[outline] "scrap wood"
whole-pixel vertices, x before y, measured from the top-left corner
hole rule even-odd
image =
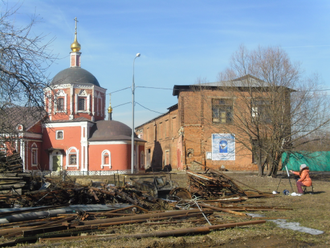
[[[96,220],[86,221],[81,221],[75,222],[74,216],[68,216],[67,223],[63,223],[63,220],[59,220],[53,223],[53,225],[47,227],[47,224],[41,225],[37,227],[28,229],[23,231],[24,238],[20,238],[10,242],[0,244],[0,246],[16,245],[21,242],[36,242],[38,238],[57,237],[67,236],[72,235],[77,235],[83,231],[88,232],[98,230],[102,230],[106,227],[110,225],[139,223],[143,222],[154,221],[161,220],[159,219],[169,220],[177,218],[197,216],[201,216],[201,211],[197,210],[178,210],[174,211],[162,212],[143,214],[138,214],[133,216],[125,217],[120,217]],[[227,227],[239,226],[239,223],[232,223]],[[213,210],[208,210],[206,209],[202,211],[208,214],[213,212]],[[153,236],[161,237],[166,234],[157,234]],[[182,232],[180,229],[177,233],[175,230],[172,236],[178,233]],[[144,237],[137,234],[137,236],[131,236],[133,237]],[[212,230],[218,226],[216,224],[212,229],[207,230]],[[224,225],[220,225],[219,227],[224,228]],[[72,225],[69,223],[73,223],[74,221],[76,224]],[[201,220],[200,217],[196,222]],[[187,233],[183,231],[185,233],[186,234],[190,234],[190,232]],[[78,223],[80,225],[75,225]],[[19,231],[22,233],[22,230]]]
[[[245,196],[245,192],[229,178],[225,175],[219,172],[213,170],[209,170],[202,174],[189,171],[187,172],[189,180],[189,188],[191,192],[201,196],[202,197],[208,199],[213,198],[217,198],[220,196],[224,196],[230,194],[233,196]]]
[[[237,212],[223,208],[220,208],[208,205],[209,204],[199,203],[200,206],[207,208],[213,209],[213,210],[225,212],[233,214],[242,216],[246,216],[247,215],[243,213]]]
[[[8,216],[9,215],[22,213],[33,212],[40,210],[44,210],[51,209],[61,208],[66,206],[70,206],[67,204],[63,205],[60,205],[48,206],[34,207],[25,209],[21,209],[9,211],[2,211],[4,210],[0,209],[0,217],[4,216]]]
[[[70,240],[85,239],[94,239],[96,237],[100,237],[98,238],[105,237],[112,237],[119,236],[116,234],[108,234],[104,235],[86,235],[82,236],[82,235],[77,236],[63,237],[43,238],[39,238],[38,242],[39,241],[41,243],[46,242],[57,241],[66,240]]]
[[[148,210],[145,209],[140,207],[141,206],[135,205],[131,205],[133,206],[130,206],[123,208],[111,210],[111,211],[97,213],[93,215],[96,216],[107,214],[114,213],[116,213],[117,212],[126,210],[136,208],[140,209],[140,210],[145,212],[148,213]]]
[[[183,215],[188,216],[189,214],[199,212],[199,210],[192,209],[194,210],[179,210],[163,212],[156,213],[138,214],[133,216],[125,217],[108,218],[106,219],[89,220],[81,222],[82,225],[89,225],[105,223],[111,222],[124,221],[129,220],[148,219],[164,217],[173,217],[179,215]]]
[[[186,221],[184,220],[179,220],[175,221],[165,221],[149,222],[143,223],[143,225],[159,225],[178,224],[183,223]],[[202,219],[197,219],[195,220],[189,220],[189,223],[193,223],[205,221]],[[213,218],[208,220],[215,221],[215,219]]]
[[[139,223],[147,221],[147,219],[143,219],[137,218],[139,219],[132,220],[120,221],[105,223],[90,225],[76,226],[66,225],[60,224],[64,221],[58,221],[56,225],[51,225],[49,226],[45,225],[34,228],[25,228],[18,231],[13,228],[13,232],[5,237],[10,237],[17,236],[21,234],[25,237],[28,237],[49,233],[48,236],[51,235],[51,232],[60,232],[64,234],[73,233],[73,229],[79,232],[84,231],[101,230],[105,227],[112,225],[127,224]],[[179,215],[174,216],[170,215],[164,213],[167,219],[171,218],[184,217],[189,217],[201,215],[201,213],[193,211],[189,211],[187,216],[187,213]],[[152,216],[156,215],[159,216],[159,212],[158,214],[153,214]],[[210,213],[214,211],[206,211]],[[108,220],[111,221],[111,218]],[[70,220],[69,218],[66,220]]]
[[[132,215],[132,218],[126,219],[128,218],[119,219],[117,219],[121,217],[115,218],[110,218],[106,220],[108,220],[107,222],[104,218],[103,220],[99,222],[97,221],[93,223],[88,223],[84,225],[79,226],[75,226],[75,228],[80,229],[82,228],[85,229],[89,227],[94,228],[106,227],[116,225],[130,224],[147,222],[148,221],[156,221],[172,219],[183,218],[187,218],[194,217],[202,215],[202,213],[200,212],[194,212],[196,213],[192,213],[186,214],[188,213],[170,216],[154,217],[155,216],[150,217],[142,218],[135,219]],[[211,210],[205,210],[204,213],[209,214],[213,213],[213,211]]]
[[[252,207],[254,206],[246,207],[241,207],[235,206],[237,207],[222,207],[229,210],[238,211],[280,211],[293,210],[292,208],[276,207]]]
[[[5,201],[19,204],[23,206],[57,205],[62,204],[96,204],[94,203],[106,204],[115,202],[122,203],[129,203],[140,207],[147,210],[153,209],[172,208],[171,204],[169,204],[160,199],[155,198],[133,188],[110,187],[106,189],[101,189],[94,187],[77,187],[76,185],[56,183],[52,182],[52,187],[44,190],[33,191],[27,192],[19,198],[20,197],[14,197],[4,198]]]
[[[31,226],[27,227],[16,228],[16,227],[11,229],[11,230],[8,229],[4,230],[0,230],[1,236],[6,237],[11,237],[23,235],[24,236],[27,234],[31,234],[31,232],[36,231],[34,232],[38,233],[38,230],[43,230],[43,233],[50,229],[50,228],[54,228],[56,231],[58,226],[64,226],[62,223],[66,221],[70,221],[74,219],[76,217],[66,217],[68,218],[61,219],[54,221],[49,221],[40,225],[32,227]]]
[[[176,230],[160,231],[156,232],[139,234],[119,235],[114,236],[110,237],[102,237],[94,236],[93,239],[96,240],[107,241],[119,238],[136,238],[141,239],[139,238],[157,237],[180,236],[184,235],[205,234],[210,232],[210,231],[222,229],[235,227],[248,225],[252,225],[261,224],[265,223],[265,220],[260,220],[258,221],[240,222],[236,223],[224,224],[209,226],[196,227],[188,228],[174,229]],[[71,241],[76,243],[74,244],[76,244],[83,241],[81,240],[77,240],[75,239]],[[52,243],[53,246],[61,245],[61,243]],[[39,245],[41,246],[33,246],[36,247],[43,247],[43,245]],[[65,241],[69,242],[69,239]]]
[[[239,202],[244,201],[248,199],[248,197],[244,196],[239,196],[235,197],[226,197],[217,199],[209,200],[204,200],[203,198],[203,202]]]
[[[69,216],[58,216],[56,217],[50,217],[46,219],[39,219],[29,220],[21,221],[10,223],[1,224],[0,227],[1,225],[0,231],[6,228],[20,227],[33,226],[41,225],[48,222],[49,221],[55,220],[67,217]]]
[[[204,173],[195,173],[191,171],[187,172],[189,178],[190,188],[193,193],[197,193],[206,198],[215,197],[216,194],[220,195],[220,191],[227,192],[231,192],[231,194],[236,194],[242,196],[246,196],[250,198],[252,197],[256,198],[257,197],[274,197],[274,195],[268,193],[262,192],[254,188],[253,188],[242,182],[232,178],[225,174],[219,171],[209,168],[202,164],[196,161],[193,162],[205,168]],[[240,187],[239,187],[237,183],[245,186],[252,190],[244,190]],[[253,190],[254,192],[250,191]]]

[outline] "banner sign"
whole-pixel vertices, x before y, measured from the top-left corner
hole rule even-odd
[[[216,134],[212,134],[212,160],[235,160],[235,136],[232,134],[226,133],[228,134],[214,133]]]

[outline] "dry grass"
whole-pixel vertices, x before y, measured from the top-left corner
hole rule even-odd
[[[231,178],[243,182],[252,187],[264,192],[271,192],[277,189],[281,193],[272,198],[260,198],[250,199],[242,203],[245,206],[271,206],[292,208],[294,210],[278,211],[260,211],[255,213],[261,214],[268,218],[276,219],[279,218],[284,218],[289,222],[299,222],[301,226],[312,228],[324,231],[324,234],[318,235],[313,235],[290,230],[277,227],[274,223],[268,221],[264,224],[240,227],[229,229],[214,231],[206,235],[202,235],[179,237],[157,238],[133,239],[100,240],[82,239],[78,242],[72,243],[67,242],[57,243],[55,247],[194,247],[198,246],[203,247],[309,247],[330,247],[330,197],[328,193],[330,188],[329,175],[325,174],[312,175],[315,194],[306,194],[302,196],[287,196],[282,194],[283,190],[287,189],[291,192],[291,187],[288,179],[285,175],[282,179],[278,178],[257,177],[255,174],[239,173],[227,173]],[[120,226],[107,229],[103,234],[113,234],[152,233],[157,231],[168,230],[190,227],[195,227],[196,223],[182,223],[184,224],[164,225],[146,225],[144,224]],[[216,219],[213,224],[254,220],[258,218],[242,217],[225,213],[214,213]],[[181,186],[185,186],[187,182],[186,178],[184,174],[172,175],[172,179],[177,181]],[[291,179],[293,189],[296,190],[295,181]],[[45,247],[54,247],[54,244],[45,244]]]

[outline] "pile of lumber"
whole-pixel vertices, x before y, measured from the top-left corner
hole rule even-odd
[[[0,201],[0,207],[9,206],[5,203],[6,199],[3,198],[4,195],[15,196],[22,195],[26,191],[33,190],[36,185],[38,184],[32,176],[32,174],[28,172],[23,172],[22,160],[19,153],[14,153],[7,157],[5,153],[0,153],[0,196],[1,194]]]
[[[220,197],[229,196],[246,196],[245,191],[238,186],[231,178],[224,174],[218,171],[211,169],[209,169],[202,173],[198,173],[190,171],[187,171],[188,176],[189,180],[189,189],[191,193],[206,199],[215,199]]]
[[[2,152],[0,155],[0,173],[8,172],[19,173],[23,172],[23,169],[22,160],[19,153],[13,153],[13,154],[9,156],[5,156],[4,152],[3,154]]]
[[[26,220],[20,218],[13,222],[4,222],[0,217],[0,233],[4,240],[0,244],[1,247],[15,246],[20,243],[46,242],[44,241],[53,242],[52,246],[61,245],[57,242],[74,242],[75,246],[84,239],[89,238],[105,240],[109,240],[119,238],[133,238],[156,237],[191,235],[211,232],[211,231],[239,226],[252,225],[265,223],[265,220],[259,220],[230,223],[224,223],[213,214],[215,211],[207,207],[202,211],[198,209],[163,211],[149,211],[136,205],[129,206],[108,211],[97,212],[77,211],[73,213],[64,213],[59,209],[49,209],[37,210],[30,209],[17,211],[20,217],[26,216]],[[156,231],[148,233],[117,233],[118,228],[115,227],[119,225],[130,225],[130,231],[133,225],[139,225],[135,228],[140,229],[142,225],[165,225],[175,225],[177,229],[171,229],[164,231]],[[102,236],[98,233],[114,227],[114,234]],[[177,228],[180,224],[184,225],[188,222],[191,227]],[[43,212],[46,212],[48,218],[41,218]],[[213,225],[206,224],[206,219],[213,222]],[[55,215],[49,216],[51,212],[58,212]],[[10,215],[15,216],[15,212],[13,210]],[[35,215],[35,219],[30,218]],[[80,236],[83,232],[85,236]],[[90,235],[86,236],[87,232]]]
[[[240,226],[260,224],[265,223],[266,218],[258,217],[258,220],[251,220],[250,216],[246,214],[246,211],[266,211],[293,210],[289,208],[266,207],[254,206],[239,206],[239,202],[247,200],[247,197],[228,197],[223,199],[202,201],[193,199],[186,202],[189,206],[189,210],[179,207],[170,211],[150,211],[137,205],[130,204],[84,205],[59,206],[18,209],[13,210],[9,209],[0,210],[0,234],[3,238],[0,247],[12,246],[22,243],[46,242],[44,241],[53,242],[52,247],[61,246],[61,242],[74,242],[75,247],[80,242],[86,238],[106,240],[110,240],[118,238],[131,238],[160,237],[186,235],[191,235],[210,232],[210,231]],[[166,225],[168,230],[162,231],[157,231],[161,225]],[[151,228],[143,228],[143,233],[140,231],[143,226],[155,226],[154,231],[150,230]],[[118,226],[124,226],[123,233]],[[237,221],[233,221],[233,217],[237,217]],[[227,215],[229,221],[224,221]],[[103,237],[100,233],[106,234]],[[150,232],[144,232],[146,229]],[[126,229],[125,225],[129,225]]]
[[[57,181],[47,178],[45,184],[43,184],[48,186],[34,191],[27,191],[22,195],[4,195],[0,196],[0,203],[3,202],[0,206],[5,207],[15,204],[24,207],[46,206],[53,205],[82,204],[101,204],[124,203],[134,204],[147,209],[171,209],[171,206],[167,202],[161,199],[153,197],[145,192],[136,189],[132,186],[127,185],[124,187],[119,187],[108,185],[101,185],[100,187],[86,186],[82,186],[69,181]]]
[[[32,176],[31,173],[25,173],[21,172],[23,173],[0,173],[0,194],[7,194],[20,195],[22,194],[24,189],[28,189],[30,187],[31,181]]]

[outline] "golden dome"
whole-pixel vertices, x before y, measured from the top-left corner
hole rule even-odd
[[[73,43],[71,44],[71,48],[72,52],[79,52],[81,48],[81,45],[78,43],[77,38],[77,34],[75,34],[75,38]]]
[[[108,113],[112,113],[112,107],[110,105],[108,108]]]

